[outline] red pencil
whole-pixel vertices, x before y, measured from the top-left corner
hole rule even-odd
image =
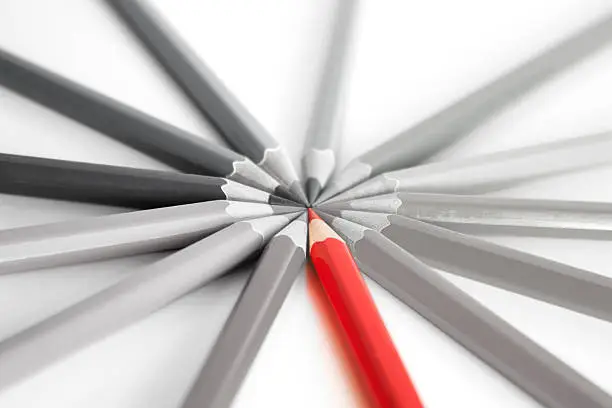
[[[366,379],[375,400],[384,408],[421,408],[422,404],[369,292],[367,287],[345,243],[313,210],[309,209],[309,235],[310,257],[324,289],[331,303]]]

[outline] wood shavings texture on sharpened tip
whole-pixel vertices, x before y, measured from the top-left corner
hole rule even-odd
[[[381,407],[421,408],[422,404],[419,397],[376,307],[364,280],[345,243],[313,210],[309,208],[309,241],[310,257],[325,292],[345,333],[347,342],[354,354],[372,395]]]

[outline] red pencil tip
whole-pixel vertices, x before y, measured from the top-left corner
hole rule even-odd
[[[321,220],[321,218],[310,208],[308,208],[309,222],[310,222],[315,219],[317,219]]]

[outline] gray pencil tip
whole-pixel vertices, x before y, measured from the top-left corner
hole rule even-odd
[[[370,212],[355,211],[349,210],[345,210],[343,211],[337,211],[337,216],[349,221],[363,226],[377,231],[380,231],[392,224],[389,219],[390,214],[386,214]]]
[[[366,180],[371,177],[373,171],[372,166],[357,159],[348,164],[336,177],[334,177],[321,194],[316,203],[317,204],[327,201],[348,189]]]
[[[346,219],[335,216],[319,210],[318,215],[333,228],[336,233],[337,233],[350,245],[358,241],[363,237],[364,233],[368,228],[355,222],[346,220]]]
[[[333,223],[333,222],[337,217],[338,216],[325,212],[321,211],[317,211],[317,215],[319,215],[327,224],[331,226]]]
[[[343,210],[352,209],[351,204],[350,202],[337,202],[329,203],[331,202],[326,202],[316,206],[316,208],[320,209],[327,212],[331,212]]]
[[[296,198],[298,202],[308,206],[309,202],[309,201],[302,187],[300,182],[297,180],[291,184],[289,190],[292,194],[292,196]]]
[[[297,205],[295,203],[292,205],[270,205],[271,208],[273,212],[273,214],[286,214],[299,212],[304,211],[304,207]]]
[[[309,203],[313,203],[318,197],[321,191],[322,187],[320,183],[317,179],[313,178],[308,178],[305,183],[306,194]]]
[[[274,195],[270,195],[269,198],[269,204],[273,205],[277,205],[295,207],[300,207],[299,203],[296,202],[292,200],[282,197]]]
[[[257,233],[262,237],[265,243],[273,236],[287,226],[291,221],[299,216],[300,212],[292,212],[292,213],[273,215],[272,216],[240,221],[244,224],[247,224]]]
[[[306,244],[306,239],[308,231],[308,219],[306,211],[304,211],[288,225],[280,231],[278,232],[276,236],[285,236],[290,238],[296,246],[304,250],[305,252]]]
[[[320,193],[319,197],[315,200],[313,204],[316,205],[327,202],[330,199],[339,193],[340,191],[337,190],[333,184],[331,185],[330,185]]]
[[[320,206],[318,207],[317,208],[317,213],[324,213],[330,216],[339,217],[343,214],[341,209],[325,207],[324,206]]]
[[[282,185],[280,185],[276,187],[274,191],[274,195],[288,199],[297,203],[296,198],[290,190],[286,187]]]
[[[353,199],[354,198],[351,193],[353,192],[351,191],[347,191],[340,193],[328,198],[323,202],[328,203],[335,203],[342,202]]]

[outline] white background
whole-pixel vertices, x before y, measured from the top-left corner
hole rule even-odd
[[[567,0],[494,2],[482,0],[451,1],[364,0],[360,11],[352,61],[341,157],[343,163],[601,16],[612,10],[607,0]],[[297,165],[335,0],[182,0],[154,0],[155,4],[264,125],[288,148]],[[81,352],[0,395],[1,408],[57,407],[66,408],[178,408],[247,276],[243,271],[222,279],[186,297],[141,322]],[[218,141],[217,137],[154,61],[101,0],[0,0],[0,46],[42,65],[193,132]],[[346,407],[363,405],[360,392],[346,371],[302,275],[293,287],[234,404],[238,407]],[[612,129],[612,47],[607,48],[497,116],[442,157],[458,157]],[[538,404],[372,282],[374,296],[404,360],[427,407],[530,407]],[[612,325],[530,299],[453,277],[449,278],[603,388],[612,393]],[[0,87],[0,151],[7,152],[158,169],[167,167]],[[0,277],[0,340],[123,277],[138,265],[146,265],[163,255],[157,254]],[[488,236],[492,240],[611,276],[611,242]],[[522,185],[502,194],[519,197],[541,197],[612,201],[612,167]],[[121,209],[9,196],[0,196],[0,228],[116,212]]]

